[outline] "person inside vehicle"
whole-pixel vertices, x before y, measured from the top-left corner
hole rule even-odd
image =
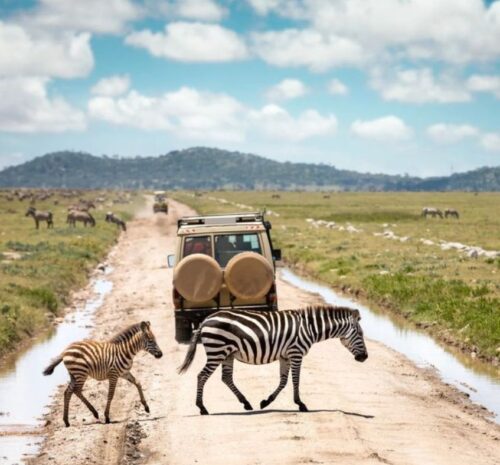
[[[199,253],[212,256],[210,238],[206,236],[203,237],[198,237],[188,238],[185,244],[184,253],[184,257],[192,254]]]
[[[237,250],[234,243],[230,241],[229,235],[221,235],[216,238],[216,257],[215,257],[217,261],[221,266],[225,266],[230,259],[237,253]]]

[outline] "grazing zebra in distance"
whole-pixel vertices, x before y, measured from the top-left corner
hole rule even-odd
[[[71,210],[67,216],[67,223],[71,226],[76,227],[76,222],[82,222],[86,228],[88,223],[93,227],[97,224],[93,216],[88,212],[76,210]]]
[[[424,207],[422,210],[422,216],[426,218],[429,216],[429,215],[433,217],[433,218],[437,216],[441,218],[442,219],[443,218],[443,214],[441,210],[437,208],[431,207]]]
[[[96,208],[94,203],[92,201],[88,201],[81,199],[80,200],[78,204],[71,205],[68,207],[68,211],[82,211],[87,212],[92,208]]]
[[[236,396],[246,410],[252,410],[252,406],[235,385],[233,381],[233,366],[235,358],[241,362],[257,365],[280,360],[280,383],[267,399],[261,400],[260,407],[264,408],[272,403],[287,383],[290,368],[292,373],[294,400],[300,411],[307,411],[306,405],[301,401],[299,391],[300,372],[302,360],[313,344],[330,338],[339,337],[342,343],[354,356],[356,361],[363,362],[368,356],[360,323],[359,310],[342,307],[320,306],[303,309],[268,312],[246,311],[220,311],[206,318],[198,330],[194,332],[185,360],[179,369],[179,373],[183,373],[188,369],[194,358],[198,341],[203,343],[207,356],[207,362],[199,374],[198,379],[196,403],[202,415],[208,413],[203,403],[203,392],[205,383],[218,366],[222,363],[222,380]]]
[[[106,215],[105,220],[107,222],[116,224],[118,228],[120,228],[124,231],[126,231],[126,223],[122,220],[116,216],[112,212],[108,212]]]
[[[52,212],[48,211],[38,211],[35,207],[30,206],[25,215],[27,217],[32,216],[35,222],[36,229],[39,229],[39,221],[43,221],[47,222],[47,228],[53,228],[54,224],[53,223],[53,216]]]
[[[456,209],[448,208],[447,208],[444,213],[445,218],[449,218],[447,217],[450,216],[457,218],[455,219],[459,219],[459,213]]]
[[[94,416],[98,419],[98,413],[82,392],[84,384],[89,376],[100,381],[108,379],[109,383],[108,397],[105,412],[105,422],[110,423],[109,413],[117,382],[120,377],[125,379],[137,387],[141,402],[146,412],[150,411],[144,396],[141,385],[130,372],[133,363],[133,359],[139,351],[144,350],[151,354],[156,358],[162,358],[162,352],[157,344],[155,337],[152,331],[150,322],[143,322],[132,325],[118,333],[111,340],[104,342],[86,340],[74,343],[69,346],[43,371],[43,375],[51,375],[57,365],[63,361],[70,376],[70,381],[64,393],[64,412],[63,417],[65,425],[69,426],[68,416],[70,399],[74,393],[87,407]]]

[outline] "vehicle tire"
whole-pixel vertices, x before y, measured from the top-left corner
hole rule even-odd
[[[196,303],[200,303],[212,300],[219,292],[223,281],[223,273],[218,263],[211,257],[204,254],[192,254],[182,259],[175,268],[173,282],[175,288],[185,300]]]
[[[175,317],[175,338],[178,343],[189,343],[191,339],[192,335],[192,327],[190,321],[184,318],[180,317]]]
[[[234,256],[228,263],[225,268],[224,279],[227,286],[232,295],[243,300],[253,300],[262,298],[267,295],[274,281],[274,272],[270,263],[260,254],[253,252],[244,252]]]

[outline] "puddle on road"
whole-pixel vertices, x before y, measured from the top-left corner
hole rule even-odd
[[[377,313],[360,303],[340,295],[328,287],[308,280],[298,276],[288,269],[284,269],[280,274],[283,279],[293,285],[306,291],[319,294],[329,304],[352,307],[359,309],[362,315],[362,325],[365,335],[370,339],[378,341],[406,356],[420,367],[433,367],[438,370],[441,379],[469,395],[472,401],[485,407],[494,413],[494,420],[500,424],[500,377],[497,369],[479,361],[472,361],[462,354],[449,352],[442,347],[428,335],[412,328],[399,321],[395,321],[385,314]]]
[[[83,307],[68,314],[64,319],[51,333],[35,343],[24,352],[6,361],[0,367],[0,464],[21,464],[23,459],[36,453],[43,439],[40,421],[58,385],[68,382],[68,375],[63,365],[58,366],[51,376],[43,376],[42,371],[54,357],[61,353],[64,348],[72,342],[87,337],[90,333],[95,312],[102,304],[105,297],[112,289],[112,282],[101,278],[93,280],[91,297]],[[112,270],[108,269],[106,274]]]

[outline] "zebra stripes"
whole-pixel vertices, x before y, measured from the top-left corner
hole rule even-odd
[[[125,379],[137,387],[141,402],[144,407],[145,411],[149,413],[149,407],[144,397],[141,385],[130,372],[135,355],[141,350],[145,350],[157,358],[162,358],[162,353],[157,344],[149,322],[142,322],[130,326],[116,335],[110,341],[104,342],[87,340],[73,343],[69,346],[43,371],[43,375],[51,375],[58,364],[63,362],[70,376],[70,381],[64,393],[64,413],[63,417],[65,425],[69,426],[68,416],[70,399],[74,393],[98,419],[98,413],[82,392],[83,386],[89,376],[100,381],[109,379],[109,388],[105,416],[106,423],[110,422],[109,413],[117,382],[120,377]]]
[[[112,212],[108,212],[106,215],[105,220],[107,222],[116,224],[118,228],[120,228],[124,231],[126,231],[126,223],[118,217],[113,214]]]
[[[203,403],[203,392],[205,383],[218,366],[222,363],[222,380],[231,390],[247,410],[252,410],[252,406],[234,384],[233,377],[234,358],[248,364],[258,365],[280,360],[280,381],[278,386],[268,398],[263,400],[260,405],[262,409],[270,404],[287,384],[288,376],[291,370],[294,392],[294,401],[299,407],[299,411],[307,411],[306,405],[301,401],[299,391],[301,363],[313,344],[330,338],[339,337],[342,343],[354,356],[357,361],[364,362],[368,356],[361,327],[359,323],[360,315],[358,310],[341,307],[321,306],[302,309],[273,312],[241,311],[220,311],[208,317],[194,334],[184,361],[179,370],[181,374],[188,369],[195,356],[197,342],[202,341],[207,355],[207,362],[198,376],[196,404],[203,415],[208,413]]]
[[[31,216],[34,220],[36,229],[39,229],[39,225],[40,221],[45,221],[47,224],[47,228],[53,228],[54,226],[53,220],[53,216],[52,212],[48,211],[40,211],[31,206],[28,209],[25,215],[26,217]]]

